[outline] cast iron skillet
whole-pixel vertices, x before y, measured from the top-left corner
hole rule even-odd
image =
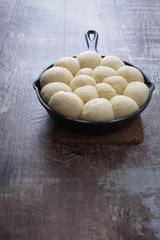
[[[103,122],[92,122],[79,120],[75,120],[60,114],[56,112],[46,105],[42,99],[40,95],[41,88],[40,87],[40,78],[43,72],[52,67],[55,64],[52,64],[45,69],[33,83],[33,87],[35,90],[38,98],[43,107],[44,107],[50,116],[57,122],[67,127],[77,131],[85,131],[94,133],[101,132],[111,132],[117,130],[126,126],[136,119],[139,114],[147,107],[151,99],[152,95],[152,93],[155,87],[154,85],[149,79],[144,72],[137,67],[125,61],[124,62],[125,64],[137,68],[143,75],[145,82],[149,89],[149,96],[146,102],[145,103],[138,111],[131,115],[121,119]],[[93,30],[89,30],[89,31],[85,33],[86,43],[87,41],[88,50],[93,51],[97,51],[98,33],[97,32]],[[93,38],[90,38],[92,34]],[[102,58],[104,57],[103,55]]]

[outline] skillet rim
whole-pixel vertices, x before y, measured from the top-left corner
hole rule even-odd
[[[38,77],[33,83],[33,88],[35,89],[38,99],[44,108],[48,111],[54,120],[54,115],[56,115],[60,118],[67,120],[67,121],[79,123],[79,124],[96,126],[97,125],[112,125],[118,123],[122,123],[126,121],[136,117],[147,107],[151,100],[153,91],[154,91],[155,87],[155,85],[154,85],[143,71],[134,65],[126,61],[122,60],[125,64],[126,65],[134,67],[138,69],[142,74],[143,75],[145,84],[148,86],[149,90],[149,95],[147,100],[145,103],[139,110],[132,114],[126,117],[109,121],[97,122],[85,121],[77,119],[73,119],[65,116],[57,112],[52,109],[45,103],[41,97],[40,92],[40,78],[43,73],[48,69],[54,66],[54,63],[45,68]],[[104,56],[100,56],[103,58],[104,58]],[[77,56],[73,56],[74,58]]]

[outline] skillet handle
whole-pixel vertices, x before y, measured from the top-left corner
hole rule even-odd
[[[152,93],[153,92],[155,88],[155,86],[152,82],[150,89]]]
[[[93,30],[90,30],[86,32],[85,35],[86,40],[89,52],[90,51],[98,52],[97,49],[98,35],[98,33],[97,32]],[[91,35],[93,35],[93,38],[91,38]]]

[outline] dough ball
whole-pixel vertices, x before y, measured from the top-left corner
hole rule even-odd
[[[121,95],[122,93],[123,95],[123,92],[128,83],[123,77],[119,76],[114,76],[106,78],[102,81],[105,83],[109,84],[116,90],[117,94]]]
[[[118,119],[126,117],[132,114],[138,110],[139,108],[136,102],[132,99],[126,96],[120,95],[116,96],[109,100],[112,104],[114,111],[116,120],[117,119]]]
[[[128,83],[134,81],[144,82],[144,79],[142,73],[137,69],[131,66],[122,66],[124,67],[120,67],[117,71],[117,74],[123,77],[127,80]]]
[[[95,87],[88,85],[85,86],[77,88],[74,92],[76,94],[81,98],[84,103],[85,103],[92,99],[97,98],[98,98],[98,95]]]
[[[93,69],[89,68],[83,68],[79,70],[76,74],[76,76],[79,75],[88,75],[92,77],[93,71]]]
[[[75,77],[74,77],[71,81],[69,85],[73,91],[77,88],[87,85],[90,85],[95,86],[96,82],[93,78],[87,75],[79,75]]]
[[[102,58],[98,53],[91,51],[85,51],[87,52],[83,52],[78,55],[77,58],[78,59],[81,66],[81,68],[91,68],[93,69],[99,65],[101,60],[102,60]]]
[[[97,83],[101,83],[103,80],[105,78],[116,75],[116,71],[113,69],[109,67],[103,66],[99,66],[95,68],[93,72],[93,76]]]
[[[84,105],[82,101],[76,94],[68,92],[60,91],[56,93],[55,93],[51,98],[48,104],[48,106],[57,112],[64,115],[65,116],[75,119],[79,119],[79,117],[82,111]]]
[[[131,84],[130,82],[124,91],[124,95],[129,97],[133,99],[139,106],[140,107],[142,107],[148,98],[149,94],[149,90],[146,84],[145,84],[141,82],[131,82]]]
[[[119,58],[115,56],[107,56],[103,58],[102,59],[100,63],[101,66],[107,66],[114,69],[115,70],[116,70],[121,67],[125,65],[123,61]]]
[[[87,121],[99,122],[104,121],[110,121],[114,119],[114,112],[112,106],[112,105],[109,100],[102,98],[97,98],[89,101],[85,104],[83,110],[81,114],[80,119]]]
[[[116,92],[113,87],[108,84],[104,83],[99,83],[94,87],[96,87],[99,97],[100,98],[104,98],[108,99],[108,100],[116,95]]]
[[[72,73],[68,70],[66,68],[58,67],[54,67],[50,68],[44,72],[41,76],[40,81],[41,88],[45,86],[47,84],[51,82],[62,82],[66,84],[70,84],[69,83],[73,77]]]
[[[63,67],[68,69],[74,76],[79,69],[80,69],[80,65],[78,60],[76,58],[70,57],[65,57],[63,58],[62,58],[56,61],[54,65],[55,66]]]
[[[50,83],[44,86],[41,91],[41,96],[45,103],[48,104],[48,103],[50,99],[55,93],[59,91],[72,92],[71,88],[67,85],[65,83],[59,82],[54,82]]]

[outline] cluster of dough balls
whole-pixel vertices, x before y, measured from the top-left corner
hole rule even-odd
[[[132,114],[142,107],[148,98],[149,94],[149,90],[147,86],[144,82],[143,76],[139,70],[133,67],[124,64],[122,60],[115,56],[107,56],[103,58],[96,52],[88,51],[79,54],[76,58],[70,57],[65,57],[58,60],[54,65],[43,73],[40,78],[41,92],[41,96],[45,103],[52,109],[61,114],[73,119],[78,119],[86,121],[100,122],[123,118]]]

